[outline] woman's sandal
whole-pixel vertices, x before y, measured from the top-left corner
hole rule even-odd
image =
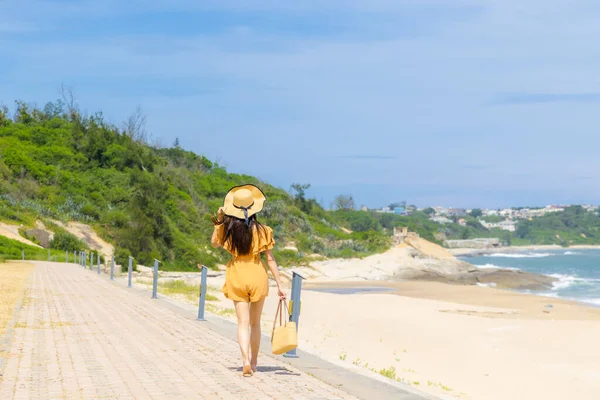
[[[253,375],[253,371],[250,365],[245,365],[244,364],[242,373],[244,377],[250,377]]]

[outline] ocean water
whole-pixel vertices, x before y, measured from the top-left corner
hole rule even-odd
[[[463,260],[481,268],[507,268],[516,269],[528,272],[550,275],[559,279],[550,291],[532,293],[575,300],[600,307],[600,250],[566,249],[561,250],[541,251],[527,251],[519,253],[499,253],[482,256],[463,258]]]

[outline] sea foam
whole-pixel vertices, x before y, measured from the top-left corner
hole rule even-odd
[[[499,269],[516,271],[520,271],[520,269],[519,268],[509,267],[498,266],[490,263],[487,263],[483,265],[474,265],[478,268],[483,269]]]
[[[553,256],[553,254],[549,253],[530,253],[524,254],[502,253],[494,253],[492,254],[484,255],[484,257],[497,258],[540,258]]]
[[[553,283],[553,290],[559,290],[568,288],[575,285],[593,285],[599,283],[600,279],[588,278],[582,278],[575,276],[571,275],[557,274],[551,274],[550,276],[558,279],[558,281]]]

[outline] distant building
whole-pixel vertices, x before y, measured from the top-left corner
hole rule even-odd
[[[463,227],[467,226],[467,221],[465,219],[461,218],[458,221],[459,225],[463,226]]]
[[[465,248],[484,249],[500,247],[501,245],[500,240],[496,238],[475,238],[477,239],[457,240],[446,240],[445,243],[448,248]]]
[[[402,215],[406,215],[406,208],[401,206],[399,206],[394,208],[394,214]]]
[[[452,223],[452,220],[446,217],[442,216],[433,216],[435,217],[431,217],[430,220],[439,224],[445,224]]]
[[[491,223],[483,220],[479,222],[487,229],[492,229],[496,228],[508,231],[513,232],[516,230],[516,224],[514,221],[510,220],[506,220],[496,223]]]
[[[417,239],[420,237],[417,233],[408,231],[408,227],[394,227],[393,232],[393,238],[394,244],[397,244],[402,243],[407,239]]]
[[[452,208],[448,210],[448,215],[458,217],[465,217],[467,214],[466,209],[462,208]]]

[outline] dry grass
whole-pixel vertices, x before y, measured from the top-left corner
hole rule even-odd
[[[198,300],[199,296],[199,287],[197,286],[190,285],[181,280],[171,280],[173,281],[160,282],[159,280],[158,287],[158,292],[167,295],[177,294],[181,294],[185,296],[188,301],[194,302]],[[206,301],[214,301],[219,300],[213,295],[206,293]]]
[[[199,286],[189,284],[182,280],[166,280],[164,281],[158,280],[158,293],[178,299],[182,300],[184,299],[188,302],[197,303],[199,298],[200,290]],[[137,278],[135,282],[146,286],[150,289],[152,286],[152,279]],[[211,287],[207,287],[206,301],[218,301],[217,297],[209,293],[212,289]]]
[[[33,265],[18,263],[10,263],[6,264],[0,264],[0,336],[4,335],[8,323],[12,320],[17,302],[24,292],[26,280],[33,270]]]

